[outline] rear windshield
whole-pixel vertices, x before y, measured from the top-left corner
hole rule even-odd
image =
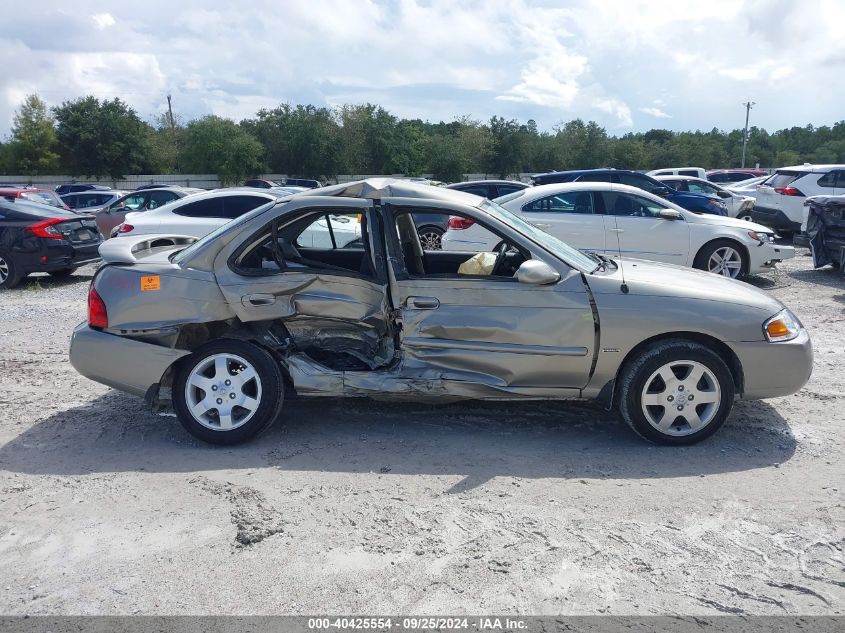
[[[526,193],[527,189],[521,189],[495,198],[495,202],[500,205],[510,201],[518,198]]]
[[[802,172],[786,171],[778,171],[763,183],[773,188],[775,187],[785,187],[802,175]]]

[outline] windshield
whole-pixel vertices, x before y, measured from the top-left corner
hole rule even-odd
[[[511,212],[505,209],[495,202],[485,200],[478,206],[493,217],[511,226],[527,237],[567,263],[587,272],[595,269],[597,260],[585,254],[553,236],[538,229]]]

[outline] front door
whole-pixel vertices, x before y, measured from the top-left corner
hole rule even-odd
[[[602,199],[605,211],[605,223],[608,251],[624,259],[628,257],[662,262],[685,266],[690,265],[690,237],[689,226],[683,218],[674,220],[666,219],[659,216],[659,212],[670,207],[640,195],[619,191],[602,192]]]
[[[591,306],[580,272],[566,266],[508,228],[487,219],[470,208],[439,209],[430,204],[423,208],[400,201],[382,200],[387,226],[387,246],[393,275],[392,294],[400,315],[403,372],[406,377],[476,385],[501,392],[539,389],[541,393],[577,393],[588,381],[595,346],[595,325]],[[421,252],[411,215],[422,211],[469,218],[492,234],[485,243],[503,244],[498,253],[437,251]],[[520,264],[530,258],[541,258],[554,264],[562,276],[558,283],[534,285],[518,282],[514,275]]]

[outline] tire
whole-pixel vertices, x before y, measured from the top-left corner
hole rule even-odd
[[[432,226],[425,226],[418,229],[418,234],[423,250],[442,250],[442,243],[441,241],[444,231],[438,227]]]
[[[12,289],[18,285],[25,275],[22,274],[11,257],[4,252],[0,252],[0,289]]]
[[[703,270],[735,279],[745,276],[749,269],[748,255],[740,244],[731,240],[721,239],[706,244],[695,257],[693,267]]]
[[[64,278],[68,277],[72,275],[76,272],[77,268],[67,268],[53,271],[51,271],[48,273],[51,277],[60,278]]]
[[[694,444],[712,435],[723,425],[731,410],[735,394],[733,377],[725,362],[713,351],[698,343],[677,339],[671,339],[657,343],[626,364],[619,376],[618,407],[621,417],[638,435],[654,443],[673,446],[682,446]],[[702,377],[695,383],[693,372]],[[691,406],[689,396],[695,397]]]
[[[269,352],[250,342],[231,339],[221,339],[202,346],[181,363],[176,373],[173,389],[173,404],[178,418],[186,430],[199,439],[212,444],[231,445],[253,438],[268,428],[280,414],[284,398],[284,382],[279,363]],[[249,373],[244,379],[237,377]],[[235,402],[227,407],[226,402]],[[225,413],[229,416],[220,418]]]

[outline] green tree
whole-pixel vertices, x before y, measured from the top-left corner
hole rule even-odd
[[[778,152],[775,157],[776,165],[779,166],[789,166],[799,164],[801,159],[797,152],[790,150],[783,150]]]
[[[47,106],[36,94],[31,94],[26,97],[14,116],[10,148],[11,170],[26,175],[37,175],[54,173],[58,167],[58,155],[55,150],[57,143],[53,119],[50,117]]]
[[[81,175],[97,177],[107,176],[118,180],[127,174],[151,172],[149,141],[151,127],[140,119],[134,110],[118,98],[101,101],[92,95],[72,101],[68,101],[53,109],[57,125],[56,132],[62,164],[71,175]]]
[[[185,130],[184,146],[180,158],[180,165],[187,173],[215,173],[223,185],[235,184],[248,176],[259,173],[263,168],[262,156],[264,149],[260,142],[246,130],[229,119],[213,115],[209,115],[188,124]]]

